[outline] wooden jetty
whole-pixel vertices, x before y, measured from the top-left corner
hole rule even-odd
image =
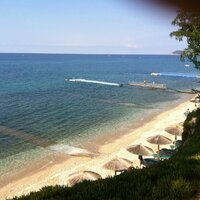
[[[166,90],[167,88],[166,84],[159,84],[154,82],[150,83],[140,82],[129,82],[128,85],[130,86],[141,87],[149,89],[159,89]]]

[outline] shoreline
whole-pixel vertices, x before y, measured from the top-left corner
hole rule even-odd
[[[156,145],[153,145],[146,142],[146,138],[153,135],[160,133],[170,138],[174,139],[175,137],[163,131],[168,126],[176,124],[184,120],[184,113],[188,107],[191,111],[195,108],[194,104],[189,101],[194,98],[195,95],[191,95],[182,102],[181,101],[174,105],[171,105],[162,112],[150,117],[149,116],[150,120],[145,120],[139,123],[138,127],[129,130],[129,133],[124,133],[117,135],[112,135],[106,138],[101,139],[97,137],[97,141],[93,141],[93,145],[99,144],[98,150],[101,154],[98,156],[93,158],[85,157],[70,157],[65,155],[61,153],[56,155],[56,154],[46,158],[47,162],[44,167],[45,161],[44,161],[35,165],[39,166],[34,170],[28,169],[26,173],[22,172],[20,177],[11,178],[2,184],[0,182],[0,194],[2,198],[6,198],[17,196],[28,193],[32,191],[36,191],[43,187],[47,185],[52,185],[61,184],[59,185],[67,184],[67,177],[72,173],[81,170],[89,170],[94,171],[100,174],[103,178],[114,175],[113,171],[103,169],[102,166],[104,164],[108,161],[115,157],[122,157],[133,161],[133,165],[136,166],[138,165],[138,160],[136,155],[131,154],[125,150],[126,147],[132,144],[142,143],[156,150]],[[86,148],[89,148],[86,143]]]
[[[94,150],[94,145],[97,152],[101,147],[102,146],[111,143],[116,140],[130,133],[143,126],[144,124],[149,122],[157,116],[164,112],[165,112],[172,109],[185,102],[187,102],[194,98],[197,95],[195,94],[188,94],[181,98],[177,100],[176,100],[170,104],[165,105],[166,107],[162,110],[158,109],[158,110],[153,112],[149,114],[145,117],[143,117],[132,122],[127,126],[123,127],[123,128],[116,132],[109,133],[107,134],[105,133],[101,135],[90,137],[87,142],[83,145],[81,147],[85,149],[91,150],[91,146],[92,146],[92,150]]]

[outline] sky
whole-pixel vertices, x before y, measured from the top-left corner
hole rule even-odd
[[[170,24],[176,15],[176,10],[165,11],[157,7],[149,6],[136,0],[131,4],[124,0],[0,0],[0,53],[63,53],[98,54],[170,54],[174,51],[186,48],[186,41],[179,42],[174,39],[169,37],[169,33],[177,28]]]

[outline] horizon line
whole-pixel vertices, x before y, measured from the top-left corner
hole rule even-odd
[[[164,54],[160,53],[156,54],[157,53],[60,53],[54,52],[56,53],[51,52],[47,53],[49,52],[0,52],[0,54],[36,54],[51,55],[168,55],[179,56],[178,54],[168,53],[162,53]]]

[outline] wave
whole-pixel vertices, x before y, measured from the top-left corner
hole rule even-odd
[[[61,144],[57,143],[59,144],[52,145],[47,148],[50,149],[52,151],[60,153],[64,153],[70,156],[77,156],[92,157],[98,155],[98,154],[88,151],[88,150],[76,147],[67,145],[65,144]]]
[[[99,154],[91,152],[85,149],[80,148],[71,146],[64,144],[57,143],[57,142],[34,135],[21,131],[15,130],[4,126],[0,126],[0,133],[4,135],[15,136],[13,137],[19,138],[26,142],[28,142],[37,146],[44,147],[42,148],[47,148],[52,151],[60,153],[64,153],[70,156],[78,156],[91,157],[96,156]]]

